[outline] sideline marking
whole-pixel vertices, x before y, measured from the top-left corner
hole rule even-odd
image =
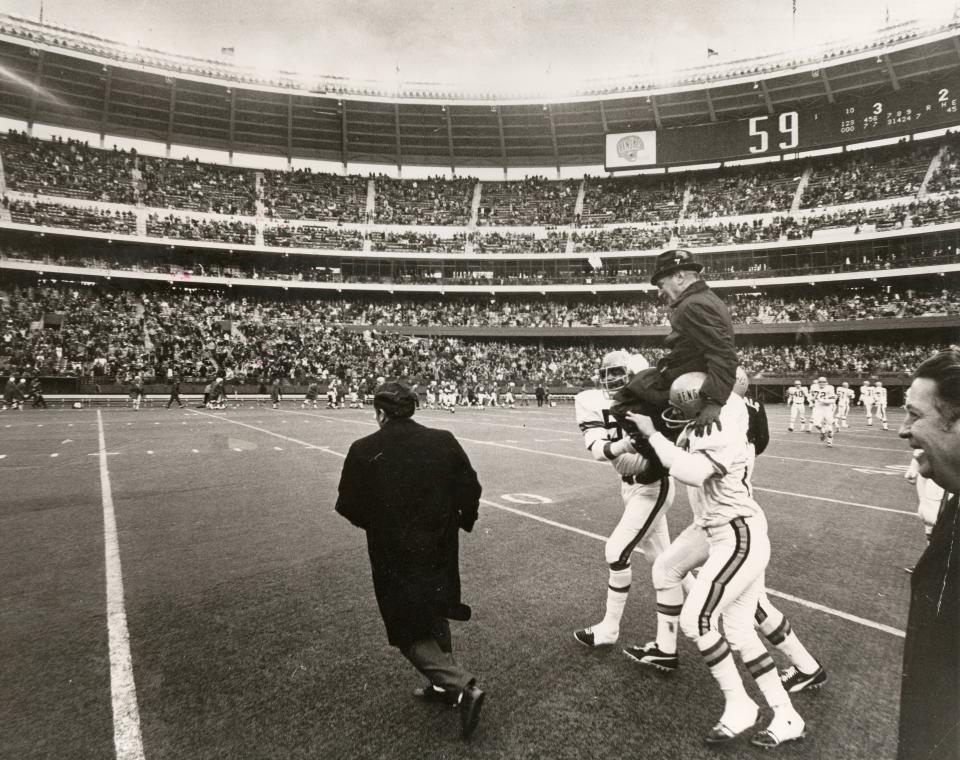
[[[890,512],[915,518],[919,515],[913,511],[888,508],[823,497],[777,490],[753,485],[754,490],[825,502],[845,506],[851,506],[885,512]],[[550,451],[534,449],[488,441],[468,438],[458,436],[458,440],[465,442],[520,451],[528,453],[574,461],[589,465],[607,466],[605,462]],[[824,460],[800,460],[795,458],[777,457],[765,453],[761,456],[782,459],[790,459],[794,461],[806,461],[843,466],[852,468],[858,466],[831,462]],[[341,418],[342,421],[367,426],[376,426],[376,423]],[[298,413],[323,419],[334,420],[335,418],[313,415],[303,412]]]
[[[766,587],[766,591],[770,595],[789,600],[803,606],[901,638],[905,638],[905,631],[814,602]],[[587,537],[606,542],[608,537],[580,529],[565,524],[481,498],[480,502],[488,506]]]
[[[538,504],[544,505],[553,503],[552,499],[541,495],[528,493],[519,492],[513,493],[502,494],[500,498],[515,504],[533,505]]]
[[[112,706],[114,729],[114,743],[117,760],[143,760],[144,756],[125,607],[120,555],[115,514],[107,462],[107,456],[101,411],[97,409],[99,449],[99,462],[104,524],[106,593]]]
[[[905,632],[899,629],[791,595],[768,588],[766,593],[827,614],[902,638],[906,637]],[[482,498],[480,502],[489,506],[548,525],[600,541],[607,542],[607,537],[571,526]],[[312,449],[318,449],[342,458],[347,455],[264,429],[255,427],[241,422],[224,418],[225,421],[251,428],[270,435],[287,440]],[[863,506],[873,509],[897,512],[901,514],[914,514],[901,511],[829,499],[822,497],[804,497],[808,498],[858,506]],[[561,455],[553,455],[588,463],[595,461]],[[344,420],[358,424],[370,426],[377,424],[363,421]],[[763,489],[754,488],[757,490],[769,490],[773,492],[797,496],[802,495]],[[549,453],[525,449],[520,449],[534,453],[545,454]],[[511,445],[505,448],[519,448]],[[489,443],[478,440],[477,443]],[[320,416],[301,413],[310,416]]]
[[[297,444],[310,449],[318,450],[328,452],[342,458],[346,458],[346,455],[332,450],[327,447],[317,445],[294,438],[246,423],[224,417],[217,418],[232,424],[238,425]],[[206,415],[207,413],[198,410],[194,413]]]

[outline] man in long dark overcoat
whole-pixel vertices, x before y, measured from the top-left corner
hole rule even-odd
[[[336,511],[366,532],[375,593],[390,644],[397,648],[430,682],[414,694],[427,700],[460,705],[463,738],[468,738],[476,726],[484,694],[475,684],[476,679],[457,662],[452,653],[449,619],[468,620],[472,610],[462,602],[459,569],[459,529],[470,532],[477,519],[481,486],[465,452],[450,431],[427,428],[412,420],[416,402],[414,391],[400,383],[388,382],[375,391],[374,406],[380,430],[351,444],[341,476]]]

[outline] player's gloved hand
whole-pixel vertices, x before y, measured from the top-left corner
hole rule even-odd
[[[632,424],[636,426],[638,433],[644,438],[648,438],[656,432],[652,418],[646,415],[635,412],[627,412],[626,417]]]
[[[694,420],[694,428],[698,435],[708,435],[712,430],[714,424],[718,430],[722,429],[719,419],[722,407],[723,406],[707,398]]]

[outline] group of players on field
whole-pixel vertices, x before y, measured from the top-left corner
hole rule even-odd
[[[832,447],[834,434],[839,429],[849,428],[848,415],[856,393],[844,381],[838,389],[828,383],[827,378],[822,376],[809,388],[803,386],[802,381],[797,379],[787,391],[787,403],[790,408],[790,421],[787,429],[793,433],[798,419],[800,430],[810,433],[815,426],[820,433],[821,441]],[[887,390],[879,379],[872,384],[865,380],[859,392],[858,404],[863,406],[866,414],[867,425],[872,426],[874,414],[881,423],[883,430],[889,430],[886,413],[887,405]],[[808,404],[811,408],[810,422],[806,418],[805,410]]]

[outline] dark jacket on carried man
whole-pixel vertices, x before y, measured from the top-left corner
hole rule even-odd
[[[470,608],[461,602],[458,530],[471,531],[477,518],[481,486],[465,452],[450,431],[427,428],[407,417],[390,419],[378,431],[351,444],[341,476],[336,511],[366,532],[375,593],[390,644],[401,648],[432,636],[436,616],[461,620],[470,618]]]
[[[672,304],[673,309],[670,317],[671,331],[665,341],[670,352],[658,362],[657,368],[669,386],[676,377],[692,371],[706,371],[707,377],[701,388],[702,395],[724,405],[733,390],[738,362],[735,345],[733,325],[727,307],[703,280],[697,280],[687,287]]]

